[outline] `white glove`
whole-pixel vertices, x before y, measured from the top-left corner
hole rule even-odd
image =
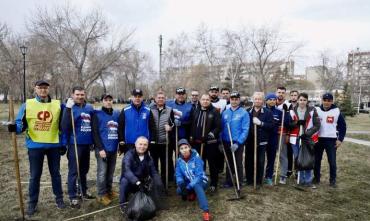
[[[71,107],[75,104],[72,98],[68,98],[66,105],[67,108],[73,108]]]
[[[253,123],[257,125],[261,125],[262,123],[257,117],[253,117]]]

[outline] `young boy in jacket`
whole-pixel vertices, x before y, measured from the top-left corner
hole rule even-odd
[[[103,106],[101,110],[97,110],[92,119],[92,130],[95,149],[95,154],[97,161],[97,194],[98,192],[97,201],[106,206],[110,204],[113,199],[119,195],[115,192],[112,187],[113,179],[113,175],[115,170],[117,154],[118,138],[118,126],[119,112],[112,109],[113,102],[113,98],[110,94],[106,94],[102,96],[102,100]]]
[[[210,217],[208,203],[205,192],[207,185],[208,180],[203,169],[204,165],[202,160],[196,151],[197,150],[192,150],[190,145],[186,139],[181,139],[179,142],[180,157],[177,159],[176,166],[176,170],[175,174],[177,186],[177,194],[181,195],[182,199],[184,200],[194,201],[197,197],[200,208],[203,212],[203,221],[209,221]]]

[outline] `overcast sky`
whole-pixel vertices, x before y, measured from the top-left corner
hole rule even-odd
[[[71,5],[83,10],[94,8],[100,8],[111,23],[124,28],[132,28],[136,29],[133,41],[137,43],[138,47],[152,55],[154,63],[158,61],[158,37],[161,33],[165,40],[175,36],[184,31],[189,33],[195,31],[198,26],[203,23],[216,30],[221,30],[225,28],[236,28],[242,25],[251,25],[272,24],[280,25],[282,31],[298,41],[303,41],[305,45],[301,53],[304,57],[296,60],[298,74],[303,72],[305,66],[313,65],[317,61],[318,51],[329,49],[335,54],[341,54],[344,58],[346,53],[358,47],[362,50],[370,51],[370,0],[252,0],[126,0],[72,0]],[[25,30],[25,18],[32,16],[32,11],[38,6],[49,7],[56,4],[63,4],[61,0],[1,0],[0,21],[7,23],[13,31],[20,33]]]

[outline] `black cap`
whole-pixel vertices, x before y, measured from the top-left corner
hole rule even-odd
[[[181,139],[180,139],[178,143],[178,147],[179,147],[186,144],[186,145],[190,146],[189,141],[188,143],[187,139],[183,139],[185,138]]]
[[[230,98],[240,98],[240,93],[236,91],[234,91],[230,94]]]
[[[103,100],[109,97],[112,99],[113,99],[113,96],[109,94],[104,94],[101,96],[101,100]]]
[[[322,99],[333,100],[333,95],[330,93],[325,93],[322,97]]]
[[[219,87],[215,85],[213,85],[209,87],[209,91],[214,90],[215,90],[219,91]]]
[[[49,86],[51,85],[47,82],[43,80],[38,80],[40,81],[36,81],[35,86],[39,86],[44,85]]]
[[[186,94],[186,92],[185,88],[181,87],[178,87],[176,90],[176,94]]]
[[[132,95],[135,96],[140,95],[138,96],[143,96],[143,93],[141,89],[135,89],[132,91]]]

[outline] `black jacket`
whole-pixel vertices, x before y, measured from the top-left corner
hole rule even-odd
[[[192,124],[191,125],[191,137],[194,142],[198,142],[199,144],[199,141],[208,142],[212,140],[218,139],[220,131],[221,131],[221,119],[220,114],[211,104],[206,110],[202,110],[202,108],[193,109],[193,111],[191,117]],[[205,129],[204,138],[202,135],[203,119],[204,113],[206,117]],[[211,139],[207,138],[210,132],[212,132],[215,137],[215,139]]]

